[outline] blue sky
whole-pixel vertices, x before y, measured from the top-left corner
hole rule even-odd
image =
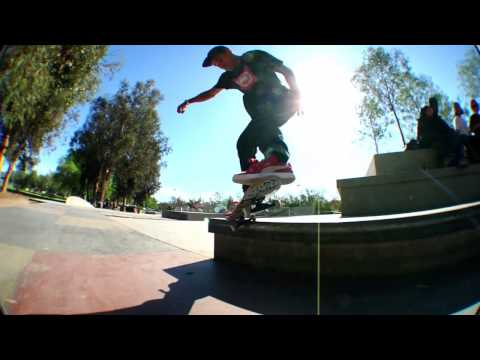
[[[123,66],[112,79],[104,78],[96,95],[113,95],[118,88],[120,81],[126,79],[131,83],[153,79],[165,98],[158,107],[163,132],[168,138],[173,151],[166,158],[168,166],[162,170],[161,178],[162,188],[155,196],[160,200],[169,200],[173,195],[188,198],[201,196],[205,199],[217,192],[239,198],[241,192],[239,186],[231,182],[232,175],[240,170],[236,152],[236,140],[250,120],[242,105],[242,94],[235,90],[224,91],[210,101],[191,105],[183,115],[176,114],[176,107],[184,100],[212,87],[222,72],[219,68],[202,68],[201,63],[212,45],[198,46],[147,46],[110,46],[108,59],[122,62]],[[296,74],[303,97],[305,116],[292,118],[282,129],[285,139],[291,150],[291,161],[298,181],[281,189],[280,194],[296,193],[307,188],[322,191],[327,198],[339,197],[336,191],[336,179],[362,176],[366,173],[374,148],[372,144],[358,141],[356,133],[358,122],[355,107],[362,97],[350,82],[354,71],[362,62],[362,52],[369,46],[303,46],[263,45],[243,46],[225,44],[238,54],[254,49],[262,49],[284,61]],[[461,61],[468,46],[386,46],[401,49],[409,59],[415,73],[430,76],[435,83],[454,100],[461,94],[457,78],[456,64]],[[85,121],[89,106],[80,107],[80,123],[66,131],[54,150],[42,150],[37,171],[42,174],[54,171],[59,161],[67,153],[69,141],[73,133]],[[381,152],[402,150],[401,138],[394,133],[393,139],[381,144]]]

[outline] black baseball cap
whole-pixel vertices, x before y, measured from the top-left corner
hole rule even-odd
[[[230,50],[228,48],[224,46],[217,46],[213,48],[208,52],[207,56],[203,62],[202,66],[204,67],[208,67],[212,65],[211,63],[213,59],[216,55],[224,53]]]

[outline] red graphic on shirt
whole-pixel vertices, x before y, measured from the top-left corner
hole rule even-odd
[[[256,82],[256,77],[253,73],[248,66],[245,65],[242,71],[239,76],[232,80],[240,87],[241,91],[249,91],[253,86]]]

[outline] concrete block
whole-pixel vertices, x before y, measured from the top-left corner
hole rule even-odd
[[[359,216],[371,216],[419,211],[451,206],[480,200],[480,165],[472,165],[464,169],[458,169],[454,167],[423,170],[418,168],[409,172],[401,172],[367,177],[336,180],[341,199],[341,208],[342,216],[348,217]]]

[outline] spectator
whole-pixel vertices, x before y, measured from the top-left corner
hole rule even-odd
[[[417,134],[417,138],[420,148],[431,148],[435,150],[440,164],[445,164],[449,166],[465,167],[467,165],[464,156],[462,138],[451,128],[447,124],[438,114],[438,105],[435,98],[431,98],[429,102],[431,106],[425,106],[421,111],[420,117],[418,121]],[[453,155],[453,159],[449,159],[450,155]]]
[[[469,123],[470,132],[474,134],[476,136],[480,136],[480,116],[478,112],[479,112],[479,106],[475,99],[471,99],[471,109],[473,113],[470,118],[470,125]]]
[[[473,114],[470,116],[469,129],[472,136],[469,137],[470,143],[471,160],[474,162],[480,162],[480,123],[479,106],[475,99],[472,99],[470,104],[471,108]]]
[[[467,123],[464,116],[464,112],[459,103],[455,102],[454,103],[454,111],[455,115],[454,122],[455,129],[459,134],[468,136],[470,131],[469,130]]]

